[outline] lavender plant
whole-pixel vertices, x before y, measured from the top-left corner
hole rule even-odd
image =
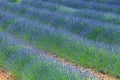
[[[37,48],[42,49],[65,58],[68,60],[72,61],[73,63],[80,64],[83,66],[88,67],[94,68],[99,71],[103,71],[103,72],[111,74],[117,76],[119,76],[119,52],[115,52],[118,54],[110,54],[110,52],[108,50],[99,48],[100,47],[96,48],[96,46],[89,42],[81,38],[75,37],[75,35],[71,34],[71,33],[58,30],[57,30],[53,28],[41,25],[41,26],[34,22],[33,23],[27,20],[23,19],[19,19],[16,23],[17,24],[12,25],[8,28],[7,32],[12,34],[19,38],[23,39],[23,40],[32,44],[36,46]],[[113,66],[116,67],[110,71],[108,70],[112,68],[109,66]],[[114,60],[117,60],[115,64]],[[29,38],[26,37],[29,36]],[[113,70],[116,69],[115,71]],[[113,64],[114,61],[114,65]],[[102,57],[99,57],[100,56]]]
[[[71,66],[72,65],[67,65],[63,63],[62,63],[55,58],[52,57],[46,54],[42,51],[40,50],[36,50],[33,48],[28,48],[24,46],[29,46],[28,44],[24,44],[24,42],[16,39],[12,36],[5,33],[0,32],[0,40],[5,40],[1,42],[0,41],[0,45],[8,45],[12,47],[11,49],[6,49],[2,51],[1,52],[2,47],[0,47],[0,55],[4,55],[4,57],[2,56],[0,56],[0,62],[4,61],[4,64],[2,64],[0,63],[4,69],[8,70],[13,74],[19,78],[17,79],[28,80],[33,80],[31,79],[39,80],[46,79],[50,80],[52,79],[63,80],[72,79],[76,80],[97,79],[101,79],[97,76],[93,76],[89,74],[89,71],[85,70],[88,72],[82,72],[81,70]],[[9,53],[7,56],[4,52],[4,51],[8,51]],[[8,48],[8,46],[3,47],[6,48]],[[13,50],[13,52],[10,51]],[[6,56],[7,58],[7,59],[5,58]],[[3,60],[4,58],[5,60],[5,61]],[[14,51],[15,49],[15,53]],[[17,47],[14,47],[15,46]],[[19,49],[16,49],[17,48]]]
[[[120,3],[120,1],[118,0],[83,0],[86,1],[92,1],[104,3],[114,4],[117,5],[115,4],[119,5]]]
[[[79,36],[83,36],[88,37],[88,38],[93,40],[96,41],[96,40],[100,42],[104,42],[110,44],[120,44],[119,40],[120,38],[119,39],[120,35],[119,37],[120,32],[119,27],[118,25],[115,25],[107,23],[99,22],[94,20],[82,18],[78,18],[70,15],[65,15],[57,13],[53,13],[46,10],[42,10],[34,9],[33,7],[33,9],[29,9],[30,7],[23,9],[25,8],[22,9],[27,10],[28,8],[29,10],[24,13],[23,17],[25,17],[32,20],[37,21],[37,22],[46,24],[52,27],[54,27],[60,29],[69,31]],[[12,7],[13,9],[8,9],[8,11],[13,12],[16,10],[16,8]],[[21,12],[22,11],[18,9],[15,12],[16,14]],[[21,6],[20,4],[19,7]],[[108,34],[110,33],[111,35]],[[113,35],[115,36],[110,36]],[[17,6],[18,8],[18,5]],[[115,26],[117,27],[114,27]]]
[[[77,1],[75,0],[71,1],[67,0],[63,1],[59,0],[60,1],[56,0],[43,0],[46,1],[56,3],[62,4],[65,5],[69,7],[77,8],[78,9],[82,9],[87,8],[96,10],[100,11],[99,10],[106,12],[113,12],[119,14],[120,10],[119,11],[120,6],[118,5],[111,4],[103,3],[90,2],[84,1]]]
[[[16,36],[14,37],[22,40],[26,42],[24,43],[29,43],[39,49],[44,50],[51,53],[63,58],[74,63],[74,64],[81,65],[87,68],[92,68],[98,71],[110,74],[111,75],[118,77],[120,77],[119,73],[120,69],[120,53],[120,45],[119,47],[120,41],[119,43],[120,35],[120,29],[119,25],[117,25],[111,24],[106,22],[106,23],[91,19],[81,18],[76,17],[71,14],[72,15],[65,14],[61,14],[57,12],[52,12],[46,9],[41,9],[35,8],[29,5],[28,6],[20,4],[13,4],[8,2],[2,1],[4,2],[0,2],[0,30],[9,34],[11,34],[7,36],[5,33],[0,32],[0,41],[1,39],[0,45],[4,45],[4,47],[0,46],[0,64],[6,69],[11,70],[12,73],[15,74],[24,80],[30,80],[34,79],[39,80],[40,78],[49,80],[50,79],[61,79],[66,80],[67,78],[75,80],[84,79],[86,79],[87,76],[84,77],[80,76],[80,78],[78,73],[74,73],[70,74],[72,71],[69,73],[68,69],[68,74],[64,73],[64,68],[59,68],[60,65],[56,66],[56,63],[48,62],[49,60],[47,62],[48,57],[44,59],[47,61],[42,61],[43,55],[42,57],[38,55],[34,57],[33,54],[37,53],[36,51],[34,52],[24,51],[23,47],[24,48],[28,48],[27,50],[31,48],[22,43],[10,36],[11,35]],[[62,2],[58,1],[58,3],[63,4],[63,3],[71,6],[71,5],[79,8],[79,5],[76,5],[78,1],[76,1],[68,2],[71,4],[65,3],[69,1]],[[107,7],[103,6],[98,8],[102,8],[106,7],[102,10],[107,10],[108,4]],[[43,74],[39,72],[43,70],[48,74],[43,73]],[[107,15],[106,18],[110,19],[110,15]],[[88,6],[92,4],[93,5],[94,4],[90,2]],[[36,62],[36,60],[41,61],[43,62]],[[76,2],[75,3],[74,6],[72,2]],[[55,73],[57,70],[58,74]],[[22,71],[17,71],[20,69]],[[51,72],[55,74],[48,73]],[[98,5],[102,5],[104,4],[100,4]],[[110,10],[112,9],[108,9],[108,11]],[[5,46],[7,45],[9,44],[9,46]],[[83,7],[85,7],[84,4]],[[86,4],[88,3],[83,3]],[[34,65],[31,64],[33,63]],[[6,64],[8,65],[3,65]],[[53,65],[48,65],[51,64]],[[54,70],[52,69],[55,68]],[[32,75],[35,74],[37,75]],[[67,75],[62,75],[65,74]],[[50,77],[45,77],[48,76]]]
[[[47,9],[54,12],[59,12],[64,14],[68,14],[83,18],[89,18],[102,21],[107,22],[113,23],[116,24],[120,24],[120,20],[119,15],[117,15],[114,13],[109,13],[111,12],[107,13],[109,12],[106,13],[102,11],[97,11],[89,9],[76,9],[72,8],[62,5],[48,2],[40,1],[35,2],[34,0],[28,0],[30,1],[25,0],[21,2],[21,3],[25,5],[29,5],[37,8]]]

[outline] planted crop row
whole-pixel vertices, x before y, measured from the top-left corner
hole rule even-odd
[[[12,36],[5,33],[0,32],[0,63],[0,67],[1,67],[9,71],[20,80],[53,80],[51,79],[60,80],[65,80],[69,79],[74,80],[81,80],[94,79],[99,79],[99,77],[98,76],[94,76],[90,75],[88,70],[85,70],[85,72],[79,69],[66,64],[62,63],[56,59],[51,57],[47,55],[43,52],[41,50],[37,51],[35,49],[31,48],[27,48],[28,44],[26,44],[22,41],[16,39]]]
[[[94,2],[90,1],[91,2],[87,1],[81,1],[77,0],[79,1],[74,0],[70,1],[68,0],[62,1],[58,0],[60,1],[56,0],[41,0],[43,1],[50,2],[63,5],[77,9],[87,9],[85,8],[99,11],[107,12],[111,12],[119,14],[120,12],[120,6],[119,5],[104,3],[100,3],[93,1]],[[39,2],[39,0],[38,0],[35,2]],[[11,0],[7,0],[5,1],[9,1]],[[28,0],[27,0],[25,1],[30,1]],[[22,1],[21,0],[21,2],[22,2]]]
[[[111,48],[109,51],[106,49],[99,48],[100,44],[97,48],[95,45],[98,45],[94,43],[77,36],[68,32],[59,30],[60,29],[55,29],[51,27],[45,26],[47,25],[42,25],[38,24],[35,22],[27,20],[23,18],[8,18],[7,21],[4,21],[3,24],[8,24],[8,26],[1,26],[2,29],[0,29],[1,30],[11,34],[21,39],[34,45],[38,48],[46,51],[57,55],[66,59],[76,64],[79,64],[85,67],[88,67],[96,69],[98,71],[100,71],[106,73],[111,74],[115,76],[120,77],[119,73],[120,69],[120,65],[119,60],[120,62],[120,56],[119,52],[115,52],[113,51],[117,48]],[[10,21],[12,21],[11,23],[7,23]],[[118,50],[120,50],[119,48],[118,46]],[[112,51],[114,52],[109,52]],[[12,19],[14,20],[11,20]],[[112,53],[114,54],[111,54]],[[118,54],[115,54],[116,53]]]
[[[120,42],[120,30],[118,25],[114,25],[107,23],[99,22],[94,20],[81,18],[78,18],[71,15],[65,15],[53,12],[47,11],[49,10],[44,10],[30,7],[30,6],[17,5],[5,3],[1,3],[1,9],[5,11],[10,12],[14,14],[16,14],[29,19],[32,20],[37,21],[37,22],[46,24],[52,27],[58,28],[59,29],[66,30],[78,35],[79,36],[85,36],[90,39],[101,42],[103,42],[111,44],[118,44],[119,46]]]
[[[21,4],[33,6],[37,8],[47,9],[54,12],[59,12],[60,13],[72,15],[83,18],[89,18],[102,21],[107,22],[109,22],[115,24],[120,24],[120,17],[117,15],[113,13],[106,13],[98,11],[87,9],[76,9],[65,6],[58,4],[48,2],[50,3],[42,1],[39,1],[35,2],[34,0],[28,1],[25,0],[21,2]]]
[[[120,1],[118,0],[83,0],[86,1],[92,1],[104,3],[107,3],[117,5],[115,4],[120,5]]]
[[[35,21],[31,21],[21,17],[18,17],[18,16],[13,15],[9,13],[6,13],[6,12],[0,11],[0,16],[1,18],[0,18],[0,21],[1,21],[1,27],[0,27],[0,30],[2,30],[2,31],[9,31],[9,27],[11,28],[10,26],[12,26],[12,24],[14,24],[17,21],[17,19],[21,18],[22,20],[26,20],[29,21],[29,23],[37,24],[37,25],[41,25],[41,26],[48,26],[43,24],[38,24],[38,23],[36,23]],[[92,41],[92,44],[90,40],[90,43],[93,45],[94,44],[94,46],[98,46],[98,48],[107,49],[108,51],[111,51],[112,50],[113,52],[110,53],[119,53],[120,52],[120,50],[119,50],[119,46],[116,45],[112,45],[110,46],[110,45],[106,46],[106,44],[103,43],[98,43],[98,42],[96,42],[94,43],[94,41]],[[70,33],[66,31],[66,33]],[[51,28],[52,30],[53,28]],[[89,43],[89,41],[87,41]],[[111,47],[111,46],[113,46]],[[113,49],[113,48],[115,48]],[[19,25],[19,24],[18,24]],[[76,35],[75,36],[76,36]],[[77,36],[78,37],[78,36]],[[83,37],[82,37],[83,38]],[[115,51],[115,52],[114,52]]]
[[[92,2],[104,3],[108,3],[106,4],[110,3],[108,4],[120,5],[120,1],[118,0],[82,0],[80,1]],[[8,0],[6,1],[15,2],[21,2],[21,0]],[[78,1],[80,0],[71,0],[74,1]],[[23,0],[26,1],[28,0]],[[57,0],[53,0],[55,1]],[[29,0],[29,1],[30,1],[31,0]]]
[[[80,1],[72,0],[74,1],[64,0],[66,1],[61,0],[57,1],[59,0],[41,0],[43,1],[55,3],[57,3],[68,6],[69,7],[71,7],[77,9],[83,9],[87,8],[99,11],[110,12],[116,13],[119,14],[120,12],[120,6],[118,5],[110,4],[104,3],[90,2],[84,1]]]

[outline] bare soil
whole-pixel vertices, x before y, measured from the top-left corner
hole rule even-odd
[[[2,69],[0,69],[0,80],[16,80],[16,79],[12,77],[14,76],[10,76],[12,75],[6,71]]]
[[[89,70],[91,73],[91,75],[94,75],[99,77],[103,79],[101,80],[119,80],[119,79],[114,77],[107,74],[102,73],[97,71],[93,69],[87,68],[85,68],[79,65],[75,65],[72,63],[64,59],[59,57],[59,56],[51,54],[50,52],[49,54],[46,54],[50,56],[50,57],[57,58],[61,63],[71,65],[77,68],[79,68],[79,69],[84,71],[85,70]]]

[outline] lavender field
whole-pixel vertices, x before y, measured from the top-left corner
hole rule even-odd
[[[9,72],[14,76],[15,76],[17,80],[119,80],[120,78],[120,0],[0,0],[0,68],[1,68]],[[107,77],[102,76],[100,75],[107,75]]]

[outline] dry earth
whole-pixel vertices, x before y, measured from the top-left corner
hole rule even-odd
[[[6,71],[2,69],[0,69],[0,80],[17,80],[15,79],[11,76],[11,74]]]

